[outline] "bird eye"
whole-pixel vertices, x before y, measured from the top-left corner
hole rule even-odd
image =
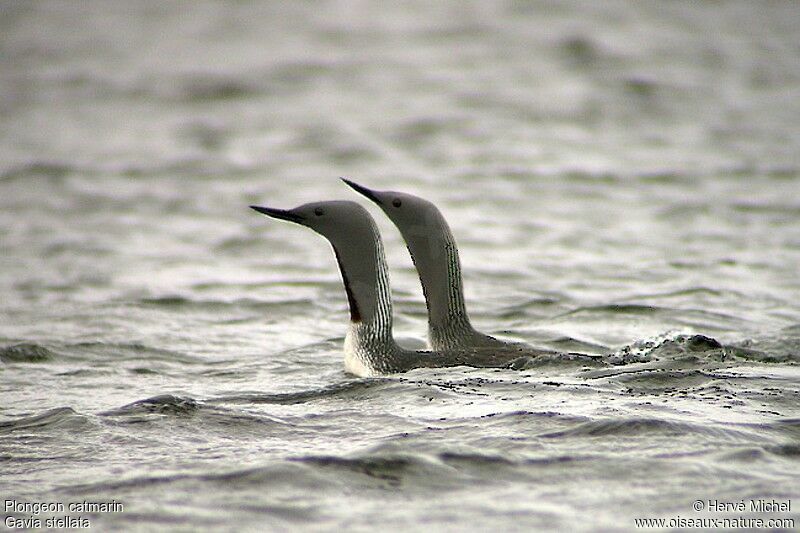
[[[397,208],[399,208],[402,204],[401,200],[396,198],[396,199],[393,200],[392,205]]]
[[[316,216],[320,216],[324,215],[324,210],[320,207],[316,207],[318,208],[315,208],[314,212]]]

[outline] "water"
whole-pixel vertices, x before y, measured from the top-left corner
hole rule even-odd
[[[0,495],[21,502],[121,502],[123,512],[74,512],[104,529],[229,529],[634,530],[636,518],[793,518],[798,524],[800,457],[800,128],[800,13],[792,2],[564,2],[404,3],[363,2],[295,3],[1,3],[0,12]],[[460,245],[469,309],[479,330],[548,348],[606,355],[608,367],[551,361],[521,370],[422,369],[381,379],[356,379],[344,373],[341,348],[347,315],[344,293],[329,245],[308,230],[255,215],[247,204],[291,207],[307,201],[344,198],[365,202],[336,179],[342,174],[371,187],[416,193],[440,205]],[[391,267],[397,336],[410,346],[424,343],[426,312],[419,284],[398,232],[374,206],[368,205],[382,230]],[[792,501],[791,512],[709,511],[709,503],[761,500]]]

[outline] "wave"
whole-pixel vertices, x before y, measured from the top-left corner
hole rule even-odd
[[[287,460],[311,466],[316,470],[334,475],[336,480],[345,475],[363,483],[394,488],[411,485],[416,489],[428,487],[437,490],[459,489],[466,482],[482,479],[489,482],[508,477],[518,478],[525,474],[521,467],[540,467],[582,461],[590,461],[603,456],[588,454],[560,454],[537,457],[523,457],[508,455],[502,452],[490,453],[474,450],[442,450],[434,452],[420,452],[404,451],[388,447],[390,449],[378,449],[349,456],[314,455],[292,458]]]
[[[594,320],[606,318],[610,316],[627,316],[676,323],[693,329],[730,332],[738,331],[744,326],[749,325],[748,319],[740,316],[702,309],[673,307],[633,303],[613,303],[609,304],[586,306],[581,306],[551,317],[550,320],[568,319],[573,320]]]
[[[692,287],[670,291],[654,293],[636,294],[626,299],[638,300],[645,299],[657,299],[679,297],[690,296],[707,295],[716,297],[730,294],[737,296],[742,296],[742,292],[734,291],[729,289],[723,290],[714,289],[709,287],[701,286]]]
[[[312,456],[290,459],[292,461],[309,464],[322,469],[334,469],[340,473],[351,473],[386,482],[392,486],[398,486],[407,478],[412,476],[429,478],[435,470],[444,470],[441,465],[437,465],[419,456],[410,455],[378,456],[365,456],[352,458],[333,456]]]
[[[314,303],[314,301],[308,298],[301,298],[287,299],[279,301],[268,301],[249,298],[240,298],[232,300],[198,299],[176,295],[143,298],[137,301],[140,305],[170,308],[183,308],[194,307],[202,309],[210,309],[243,308],[255,310],[264,311],[275,309],[282,309],[288,306],[306,306]]]
[[[785,419],[762,425],[763,429],[775,430],[789,436],[796,441],[800,441],[800,418],[795,418],[793,419]]]
[[[113,343],[97,341],[70,343],[48,343],[48,345],[26,341],[0,347],[0,361],[7,363],[42,363],[60,359],[103,361],[121,362],[133,360],[140,361],[144,360],[185,363],[198,363],[199,359],[180,352],[163,348],[159,348],[136,342],[128,343]]]
[[[225,73],[196,71],[180,73],[171,77],[160,76],[156,78],[146,77],[126,82],[96,76],[80,80],[84,85],[92,86],[101,91],[140,98],[144,97],[165,102],[190,103],[204,103],[220,101],[240,100],[294,90],[310,79],[319,76],[342,76],[343,65],[333,65],[322,62],[304,61],[292,61],[282,63],[263,69],[257,69],[248,73],[241,72],[234,76]]]
[[[86,193],[71,188],[67,178],[74,176],[104,178],[111,176],[126,178],[163,178],[163,176],[190,176],[196,179],[216,177],[223,175],[234,177],[250,171],[247,166],[224,161],[209,154],[190,158],[178,156],[136,161],[111,162],[107,161],[83,162],[77,165],[73,162],[33,158],[25,162],[4,168],[0,165],[0,183],[32,187],[31,180],[38,179],[36,187],[45,187],[55,185],[66,187],[69,192],[81,195]],[[113,195],[116,190],[112,189],[94,189],[90,197],[96,205],[98,200],[109,203],[117,208],[128,205],[136,207],[135,199],[129,202],[118,195]],[[168,207],[173,211],[182,209],[186,204],[170,203]],[[163,201],[160,196],[148,196],[149,200]]]
[[[692,434],[727,438],[739,440],[751,439],[750,435],[743,431],[715,426],[707,426],[682,422],[677,422],[653,418],[630,418],[621,420],[614,419],[602,420],[594,420],[582,423],[575,427],[539,435],[540,438],[553,439],[569,437],[633,436],[658,435],[687,435]]]
[[[547,344],[559,350],[564,350],[572,352],[576,351],[580,352],[595,353],[595,354],[607,352],[609,348],[603,345],[583,340],[568,336],[563,336],[547,341]]]
[[[226,487],[253,486],[263,488],[287,485],[296,489],[305,487],[318,493],[325,490],[340,491],[344,477],[350,478],[348,484],[365,485],[380,488],[395,488],[413,484],[415,488],[429,487],[438,490],[449,488],[456,490],[471,478],[467,470],[474,469],[496,468],[506,465],[513,468],[520,462],[499,455],[453,452],[434,454],[387,452],[369,452],[347,457],[328,455],[312,455],[292,457],[263,466],[210,474],[173,474],[154,476],[140,476],[128,479],[74,485],[62,488],[61,492],[76,493],[95,493],[187,483],[196,488],[198,481]],[[558,456],[553,458],[523,460],[522,463],[562,463],[576,458]]]
[[[636,341],[619,349],[607,357],[607,362],[616,365],[623,365],[633,363],[651,361],[660,357],[674,357],[683,355],[722,349],[722,344],[715,339],[704,335],[691,335],[673,331],[670,331],[656,336]]]
[[[796,460],[800,460],[800,444],[786,444],[780,445],[767,447],[768,452],[778,456],[784,457]]]
[[[263,493],[284,493],[277,490],[284,487],[292,491],[312,490],[317,495],[327,492],[340,493],[343,484],[352,489],[397,489],[410,488],[437,493],[450,490],[461,490],[465,484],[479,479],[489,483],[500,478],[518,478],[524,474],[518,467],[559,465],[569,462],[594,460],[593,456],[566,455],[532,458],[513,458],[497,454],[474,452],[450,451],[427,453],[388,451],[372,451],[348,456],[324,455],[308,455],[285,458],[263,466],[216,473],[149,475],[120,480],[116,479],[64,487],[58,491],[72,494],[89,493],[103,493],[144,489],[175,490],[173,485],[188,486],[195,490],[203,483],[211,485],[215,490],[235,488],[239,489],[254,488]]]
[[[558,455],[547,457],[513,459],[507,456],[478,453],[448,452],[442,452],[437,456],[446,464],[460,468],[478,468],[487,467],[495,469],[501,466],[508,466],[514,468],[520,465],[534,465],[538,466],[557,465],[570,462],[587,461],[595,459],[600,456],[586,455]]]
[[[64,348],[75,354],[84,357],[88,354],[104,357],[111,361],[117,362],[132,361],[157,361],[190,364],[200,362],[198,358],[177,351],[155,347],[140,343],[117,343],[95,342],[82,342],[68,345]]]
[[[17,418],[12,420],[0,421],[0,433],[8,433],[20,430],[43,429],[58,427],[74,427],[82,425],[86,422],[87,418],[69,407],[62,407],[48,410],[38,414]]]
[[[338,480],[315,474],[313,466],[299,461],[280,461],[268,465],[252,468],[238,469],[224,472],[205,474],[176,473],[170,474],[137,476],[120,480],[116,479],[61,487],[60,492],[72,494],[81,494],[86,493],[101,494],[113,491],[143,489],[180,484],[187,484],[197,491],[198,481],[225,488],[253,486],[263,488],[279,486],[287,486],[295,490],[305,488],[318,492],[325,489],[340,490],[342,485]]]
[[[725,349],[725,356],[742,360],[770,364],[796,364],[800,363],[800,350],[784,346],[776,346],[774,351],[758,350],[735,346],[727,346]]]
[[[456,490],[463,487],[464,483],[480,479],[490,482],[506,477],[518,478],[523,474],[519,467],[548,465],[589,459],[589,456],[558,455],[546,457],[514,457],[502,453],[487,453],[479,451],[445,450],[426,452],[405,451],[389,447],[389,449],[377,449],[348,456],[314,455],[292,458],[287,460],[311,466],[315,470],[339,480],[343,477],[349,477],[351,483],[392,488],[411,486],[415,489]]]
[[[180,101],[191,102],[200,102],[214,100],[225,100],[238,99],[260,93],[259,89],[237,78],[217,75],[204,74],[185,77],[179,82],[169,95]]]
[[[47,361],[54,359],[56,355],[53,351],[46,347],[35,343],[20,343],[0,348],[0,361],[5,362],[31,362],[35,363]]]
[[[68,163],[45,160],[33,160],[5,170],[0,173],[0,181],[12,181],[20,179],[25,179],[33,177],[42,177],[52,179],[60,179],[82,170],[78,167]]]
[[[151,413],[179,415],[189,415],[197,412],[201,407],[201,403],[192,398],[179,396],[168,394],[164,394],[141,400],[136,401],[118,408],[100,413],[101,416],[114,416]]]
[[[597,355],[570,352],[566,353],[544,354],[532,357],[523,357],[513,361],[508,368],[516,370],[526,370],[550,366],[555,366],[578,365],[582,367],[604,365],[603,356]]]
[[[700,334],[687,334],[676,332],[667,332],[660,335],[636,341],[619,349],[608,356],[606,361],[614,365],[624,365],[635,363],[655,361],[663,359],[675,359],[696,356],[700,362],[716,361],[721,362],[736,360],[750,361],[764,363],[786,363],[791,364],[800,362],[800,340],[790,335],[760,340],[745,340],[729,344],[724,344],[712,337]]]
[[[199,416],[206,421],[215,421],[225,426],[256,424],[287,424],[287,422],[274,417],[238,412],[214,406],[208,406],[202,401],[191,397],[168,394],[163,394],[126,404],[120,407],[98,413],[97,416],[105,418],[116,418],[123,422],[140,423],[144,420],[141,415],[166,415],[170,417],[190,417]],[[61,407],[48,410],[41,413],[0,422],[0,433],[26,429],[26,430],[68,426],[68,427],[88,421],[90,417],[77,413],[72,407]]]
[[[646,315],[654,314],[666,311],[670,311],[670,309],[647,305],[635,304],[603,304],[605,305],[585,306],[578,307],[553,318],[559,318],[566,317],[578,314],[595,313]]]
[[[733,356],[746,360],[750,360],[768,363],[800,363],[800,325],[794,325],[785,328],[777,335],[766,338],[748,339],[732,344],[729,348]]]
[[[313,389],[284,393],[255,393],[213,398],[206,401],[211,404],[222,403],[244,403],[289,405],[305,403],[319,400],[337,398],[352,398],[372,389],[383,386],[388,383],[394,383],[398,381],[390,378],[365,378]]]
[[[165,394],[133,402],[98,414],[105,421],[114,426],[125,426],[147,424],[153,424],[161,428],[155,431],[176,431],[179,427],[185,431],[196,432],[200,427],[208,439],[213,434],[221,435],[227,438],[233,437],[246,439],[266,437],[274,438],[278,433],[283,434],[287,431],[294,435],[308,433],[309,439],[313,437],[315,429],[280,417],[262,413],[257,414],[213,405],[209,402],[185,396]]]

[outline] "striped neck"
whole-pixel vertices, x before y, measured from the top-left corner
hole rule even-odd
[[[400,351],[392,336],[393,316],[388,270],[381,238],[374,223],[370,220],[368,231],[361,232],[346,243],[337,243],[334,248],[348,300],[350,312],[350,323],[345,342],[346,368],[351,372],[358,375],[368,375],[391,371],[387,366]]]
[[[465,303],[461,270],[457,246],[448,225],[439,213],[437,218],[427,221],[427,226],[416,231],[406,232],[405,238],[414,263],[418,271],[429,314],[429,342],[434,349],[445,349],[462,344],[475,334],[468,316]]]

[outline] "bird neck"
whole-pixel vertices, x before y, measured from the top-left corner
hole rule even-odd
[[[455,240],[445,220],[439,215],[436,220],[427,222],[425,226],[405,236],[411,256],[418,271],[429,313],[429,336],[431,341],[443,335],[452,336],[467,336],[474,332],[469,320],[465,305],[462,276],[458,252]]]
[[[367,339],[374,348],[385,348],[394,347],[392,335],[392,307],[388,271],[381,239],[375,227],[372,224],[368,231],[355,235],[347,243],[334,243],[333,246],[341,274],[349,305],[351,324],[350,332],[358,332],[357,337]]]

